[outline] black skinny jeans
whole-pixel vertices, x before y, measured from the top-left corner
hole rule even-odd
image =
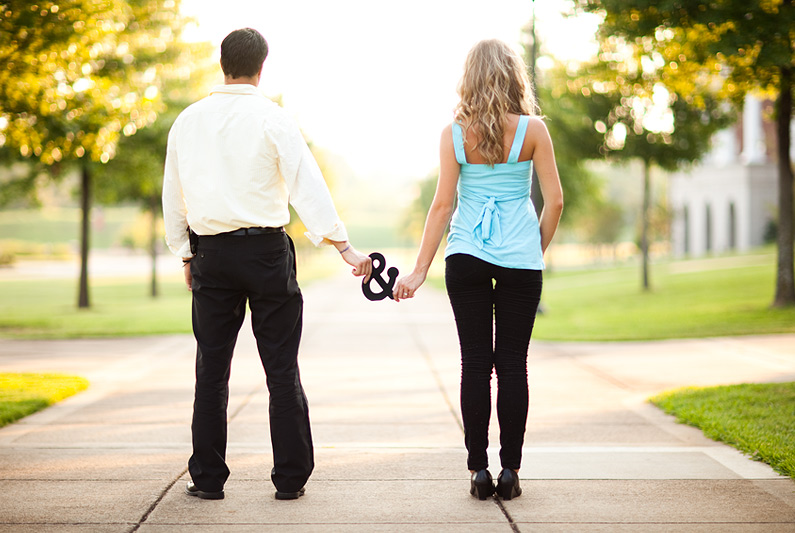
[[[498,387],[497,410],[500,432],[500,456],[502,468],[520,469],[529,400],[527,369],[527,353],[542,289],[542,271],[500,267],[466,254],[453,254],[447,258],[445,275],[447,291],[454,313],[459,337],[462,361],[461,402],[469,469],[476,471],[487,468],[488,429],[491,410],[491,370],[496,369]]]

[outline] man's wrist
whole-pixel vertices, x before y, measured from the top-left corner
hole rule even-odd
[[[352,246],[349,241],[330,241],[337,251],[342,254],[343,253],[350,249],[351,249]]]

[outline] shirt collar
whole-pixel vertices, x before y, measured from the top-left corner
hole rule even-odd
[[[242,95],[256,95],[260,94],[259,90],[256,86],[248,84],[224,84],[215,86],[211,89],[210,94],[220,93]]]

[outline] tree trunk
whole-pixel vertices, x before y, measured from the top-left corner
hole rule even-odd
[[[641,221],[641,242],[642,264],[642,286],[644,291],[650,290],[649,273],[649,225],[651,196],[650,171],[651,165],[649,160],[643,159],[643,170],[644,176]]]
[[[536,102],[539,106],[541,104],[537,89],[538,85],[536,77],[537,72],[536,65],[538,54],[538,49],[536,29],[535,5],[533,0],[532,9],[531,32],[531,42],[530,55],[527,67],[530,80],[533,92],[536,98]],[[537,216],[540,217],[544,204],[537,173],[533,164],[532,178],[531,183],[531,199]]]
[[[90,308],[88,284],[88,262],[90,231],[90,214],[91,206],[90,202],[91,192],[91,177],[89,167],[84,164],[82,167],[81,182],[81,212],[82,216],[81,225],[81,240],[80,244],[81,254],[81,262],[79,286],[78,308]]]
[[[151,268],[151,295],[154,299],[158,296],[157,283],[157,271],[156,267],[157,257],[157,224],[159,208],[158,199],[155,195],[150,197],[149,208],[151,217],[150,232],[150,246]]]
[[[776,287],[773,307],[782,307],[795,305],[795,286],[793,268],[793,179],[792,163],[790,157],[790,125],[792,117],[792,95],[793,69],[789,67],[781,67],[781,82],[777,105],[777,140],[779,184],[777,249],[778,249]]]

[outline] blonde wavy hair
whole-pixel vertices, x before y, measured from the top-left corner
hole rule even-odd
[[[540,114],[524,62],[511,48],[502,41],[494,39],[481,41],[470,50],[465,63],[464,72],[457,88],[460,100],[455,109],[455,121],[463,127],[465,140],[467,131],[472,127],[480,139],[474,147],[490,166],[502,162],[504,155],[504,134],[506,123],[506,115],[510,113],[536,116]]]

